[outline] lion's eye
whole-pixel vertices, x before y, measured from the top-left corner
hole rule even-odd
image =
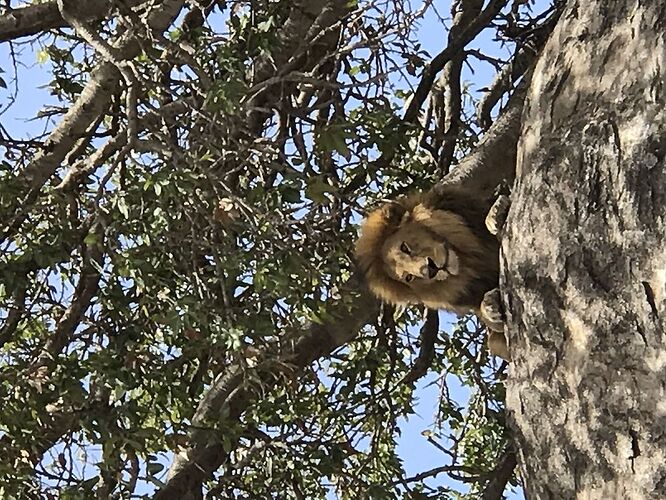
[[[408,255],[411,255],[411,251],[408,245],[404,242],[403,241],[400,247],[400,251]]]
[[[407,274],[404,279],[408,283],[412,281],[413,281],[414,277],[415,276],[411,274]]]

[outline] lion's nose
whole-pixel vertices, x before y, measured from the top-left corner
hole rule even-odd
[[[427,270],[429,279],[434,279],[437,274],[439,270],[438,266],[435,263],[431,258],[427,259],[428,266]]]

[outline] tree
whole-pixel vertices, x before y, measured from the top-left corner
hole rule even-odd
[[[143,496],[157,498],[292,498],[321,498],[332,490],[341,497],[458,496],[498,498],[514,478],[516,455],[503,409],[505,365],[494,364],[483,348],[484,327],[467,317],[442,336],[437,312],[396,311],[376,303],[362,288],[350,257],[358,221],[365,207],[381,199],[441,182],[470,182],[493,175],[491,160],[513,166],[524,95],[536,57],[562,10],[560,3],[540,8],[525,0],[454,1],[445,47],[431,59],[416,32],[423,17],[440,15],[430,1],[413,10],[405,2],[307,1],[59,0],[33,4],[6,1],[0,12],[0,37],[11,55],[0,82],[10,106],[34,85],[19,78],[20,67],[36,56],[49,74],[52,101],[34,113],[42,131],[19,139],[6,121],[0,127],[0,246],[0,395],[4,404],[0,420],[0,492],[7,498]],[[442,462],[408,478],[395,445],[406,416],[413,415],[417,381],[429,372],[439,373],[442,385],[438,422],[426,438],[443,452]],[[462,77],[465,65],[491,64],[497,74],[479,98]],[[524,311],[509,307],[517,374],[524,374],[520,321]],[[506,59],[472,46],[485,29],[508,48]],[[504,243],[507,259],[517,259],[523,244],[515,235],[520,221],[512,214]],[[523,453],[534,447],[526,432],[535,422],[514,418]],[[530,214],[523,176],[516,190],[516,213]],[[543,84],[544,67],[559,54],[551,42],[531,91]],[[466,408],[451,391],[452,378],[470,389]],[[523,475],[529,489],[536,485],[528,454],[523,457]],[[529,270],[506,268],[507,291],[514,294],[511,278]],[[452,479],[434,486],[423,481],[439,473]],[[517,305],[531,289],[516,283]]]
[[[536,67],[525,110],[523,131],[520,141],[517,179],[503,247],[505,252],[504,280],[509,314],[511,349],[516,354],[508,388],[507,403],[520,446],[522,476],[530,498],[662,498],[666,486],[663,382],[664,339],[663,335],[664,289],[663,259],[664,225],[664,62],[666,54],[663,37],[666,3],[617,0],[608,2],[569,2]]]

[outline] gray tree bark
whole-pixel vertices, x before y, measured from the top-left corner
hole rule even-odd
[[[666,153],[666,98],[664,84],[666,68],[666,2],[662,0],[571,0],[535,69],[523,116],[523,131],[518,148],[517,178],[503,242],[503,285],[513,362],[508,383],[507,405],[518,444],[521,473],[528,499],[666,499],[666,344],[664,334],[666,314],[666,173],[663,166]]]

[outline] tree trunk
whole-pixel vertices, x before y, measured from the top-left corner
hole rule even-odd
[[[538,63],[525,106],[522,135],[518,148],[517,178],[503,242],[503,286],[513,361],[508,387],[507,404],[519,449],[521,473],[528,499],[639,499],[666,498],[666,345],[664,338],[666,311],[666,174],[663,167],[666,150],[665,42],[666,2],[662,0],[571,0]]]

